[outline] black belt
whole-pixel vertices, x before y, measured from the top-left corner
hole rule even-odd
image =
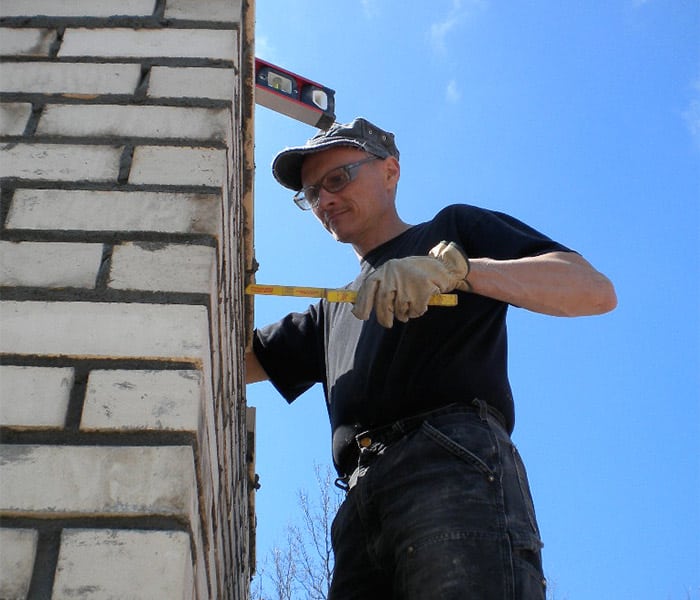
[[[484,419],[488,415],[492,417],[507,431],[506,421],[502,413],[482,400],[476,399],[470,404],[464,403],[455,403],[433,410],[399,420],[387,425],[357,433],[354,437],[354,446],[351,442],[343,455],[342,464],[338,465],[343,473],[348,477],[357,467],[360,449],[369,448],[372,444],[379,443],[386,446],[396,442],[407,434],[417,429],[428,419],[445,414],[457,414],[461,412],[478,412]]]

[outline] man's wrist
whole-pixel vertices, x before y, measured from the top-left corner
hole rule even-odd
[[[467,292],[472,292],[472,286],[468,279],[471,272],[471,263],[467,254],[461,246],[454,242],[449,242],[443,241],[430,250],[430,255],[442,262],[454,278],[454,289]]]
[[[469,257],[465,251],[458,245],[454,243],[454,246],[461,254],[466,264],[466,274],[462,278],[468,289],[466,291],[471,293],[472,289],[471,283],[468,280],[469,276],[471,272],[471,262]]]

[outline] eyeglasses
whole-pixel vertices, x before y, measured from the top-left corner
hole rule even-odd
[[[311,210],[318,206],[321,188],[330,193],[336,193],[340,191],[344,188],[357,177],[357,170],[361,165],[379,158],[376,156],[371,156],[360,161],[334,168],[323,176],[317,184],[304,187],[294,195],[293,200],[298,207],[303,210]]]

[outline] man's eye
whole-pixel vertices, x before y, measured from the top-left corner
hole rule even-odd
[[[344,185],[347,181],[347,175],[342,169],[340,171],[328,174],[324,180],[324,187],[332,189],[337,188]]]

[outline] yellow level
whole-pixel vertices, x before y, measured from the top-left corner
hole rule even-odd
[[[341,289],[320,288],[314,287],[291,286],[256,284],[249,284],[245,290],[246,294],[251,295],[268,295],[302,297],[313,298],[323,298],[330,302],[354,302],[357,295],[356,291]],[[431,297],[428,304],[434,306],[456,306],[458,301],[457,294],[438,294]]]

